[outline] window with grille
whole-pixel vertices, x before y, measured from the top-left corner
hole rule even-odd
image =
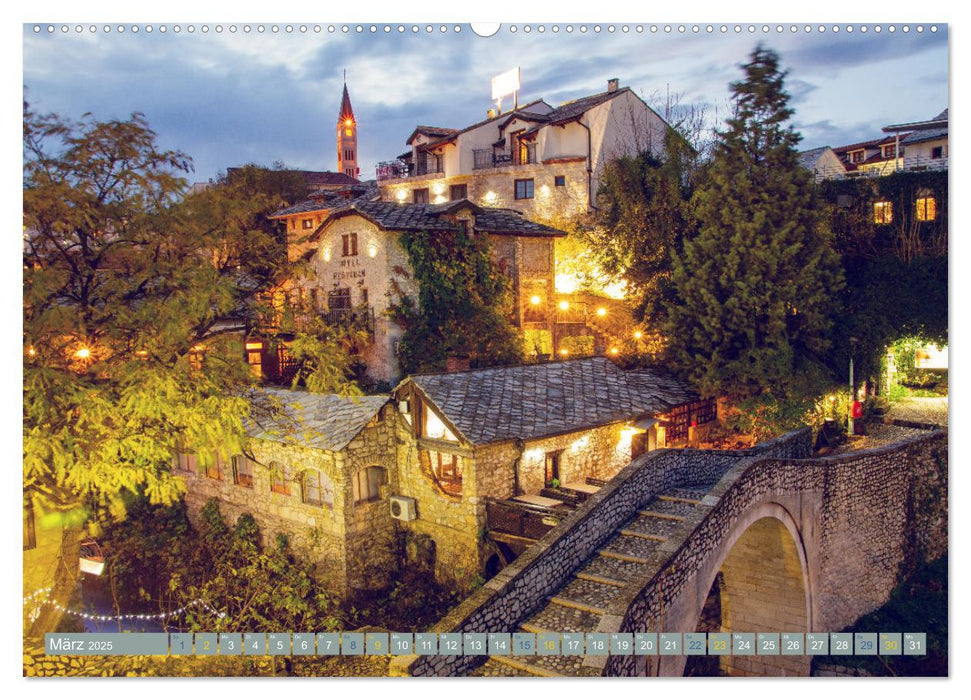
[[[461,184],[459,185],[454,185],[450,186],[450,200],[458,200],[467,198],[467,184]]]
[[[421,189],[417,189],[413,191],[413,202],[417,204],[427,204],[429,201],[429,191],[426,187]]]
[[[342,255],[345,257],[354,256],[358,255],[358,240],[357,233],[342,234]]]

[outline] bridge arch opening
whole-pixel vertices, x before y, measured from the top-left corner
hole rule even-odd
[[[810,632],[810,594],[807,583],[805,552],[795,536],[795,526],[774,516],[764,516],[752,522],[732,545],[715,574],[699,613],[696,632],[772,632]],[[721,675],[772,676],[809,675],[810,657],[780,654],[775,656],[737,655],[714,657],[688,657],[684,675]]]

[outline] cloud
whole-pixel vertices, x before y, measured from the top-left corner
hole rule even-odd
[[[391,159],[406,149],[404,140],[417,123],[462,127],[481,120],[490,106],[490,77],[515,66],[522,66],[523,86],[519,102],[541,97],[554,104],[604,90],[608,78],[617,77],[647,99],[661,114],[669,92],[682,104],[708,110],[710,116],[724,117],[730,85],[759,39],[730,32],[724,35],[636,34],[500,33],[488,40],[466,33],[327,33],[286,34],[174,33],[36,35],[24,28],[24,82],[37,109],[75,117],[90,110],[98,118],[123,118],[134,111],[144,112],[164,147],[183,149],[195,158],[198,179],[207,179],[226,167],[250,161],[268,164],[278,160],[307,169],[335,169],[335,127],[344,68],[360,131],[359,151],[363,177],[370,177],[377,161]],[[835,144],[878,133],[884,124],[931,116],[947,104],[948,63],[946,30],[935,34],[771,34],[764,42],[780,52],[799,127],[807,145]]]

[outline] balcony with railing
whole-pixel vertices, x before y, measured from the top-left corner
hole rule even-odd
[[[444,173],[444,156],[422,152],[418,152],[416,161],[401,159],[380,162],[376,168],[376,180],[381,181],[410,177],[421,177]]]
[[[522,144],[519,148],[512,151],[501,150],[496,148],[474,149],[473,154],[474,159],[473,164],[473,169],[482,169],[500,167],[512,165],[524,165],[537,163],[536,150],[536,144]]]

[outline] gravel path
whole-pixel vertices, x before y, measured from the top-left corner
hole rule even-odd
[[[907,397],[891,405],[889,416],[893,419],[947,426],[948,418],[948,397]]]

